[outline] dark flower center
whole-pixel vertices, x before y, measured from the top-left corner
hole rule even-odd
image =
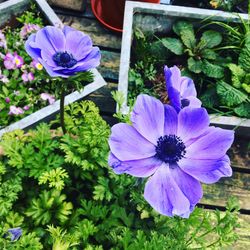
[[[188,99],[182,99],[181,102],[181,107],[183,108],[189,106],[190,102]]]
[[[158,139],[156,149],[156,154],[155,156],[166,163],[175,163],[179,161],[184,156],[186,152],[186,148],[184,144],[180,138],[178,136],[174,135],[166,135],[164,136],[162,138],[162,136]]]
[[[57,53],[53,55],[53,59],[58,66],[61,66],[65,68],[70,68],[74,66],[77,62],[76,59],[73,58],[72,54],[70,54],[67,52],[57,52]]]

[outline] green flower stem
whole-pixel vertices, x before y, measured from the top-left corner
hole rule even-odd
[[[60,101],[60,124],[64,135],[65,134],[67,133],[66,127],[65,129],[64,114],[64,109],[65,93],[65,88],[63,87],[62,89]]]

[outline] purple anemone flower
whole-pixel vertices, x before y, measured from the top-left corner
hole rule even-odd
[[[15,241],[19,239],[21,237],[22,233],[22,229],[19,227],[15,228],[8,229],[8,231],[11,235],[11,241]]]
[[[121,123],[117,124],[112,127],[112,132],[109,141],[111,152],[109,158],[109,164],[117,174],[127,173],[133,176],[142,178],[149,177],[145,185],[144,196],[147,201],[155,210],[164,215],[171,216],[177,215],[185,218],[189,216],[192,211],[203,195],[202,188],[200,182],[209,184],[217,182],[221,177],[232,176],[232,171],[229,158],[226,154],[234,139],[234,132],[232,131],[213,127],[209,127],[209,118],[206,109],[189,107],[183,109],[178,113],[171,105],[165,105],[155,98],[147,95],[139,95],[133,110],[131,117],[132,125]]]
[[[51,26],[46,26],[48,27],[43,28],[36,33],[29,36],[28,40],[26,41],[25,46],[27,53],[37,62],[41,63],[51,77],[59,77],[67,78],[79,72],[83,71],[87,71],[98,66],[100,62],[100,51],[98,47],[93,47],[92,42],[89,36],[66,25],[63,29]]]
[[[166,81],[166,87],[168,94],[170,102],[170,103],[176,110],[178,112],[183,108],[187,106],[194,107],[201,107],[201,101],[197,98],[197,94],[193,80],[187,77],[182,77],[179,68],[176,66],[169,68],[166,65],[164,68],[165,79]]]

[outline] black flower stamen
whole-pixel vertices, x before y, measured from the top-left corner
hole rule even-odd
[[[53,55],[53,59],[57,65],[65,68],[70,68],[74,66],[77,62],[77,60],[73,58],[72,54],[70,54],[67,52],[57,52],[57,53]]]
[[[175,135],[167,135],[163,136],[162,138],[162,136],[158,139],[156,149],[156,153],[155,157],[156,157],[166,163],[174,163],[178,162],[181,158],[183,158],[186,152],[186,148],[185,145],[179,137]]]

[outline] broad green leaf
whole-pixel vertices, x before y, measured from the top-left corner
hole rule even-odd
[[[248,99],[247,95],[242,92],[241,91],[226,83],[226,82],[221,81],[217,83],[216,89],[217,93],[219,96],[222,104],[231,107],[237,105],[238,105],[244,102]]]
[[[242,86],[243,89],[249,94],[250,94],[250,84],[243,83]]]
[[[181,35],[179,34],[183,31],[187,31],[188,30],[194,33],[193,25],[189,22],[185,21],[180,21],[176,22],[173,26],[173,31],[179,36]]]
[[[9,90],[4,86],[2,86],[2,90],[6,97],[9,95]]]
[[[222,42],[222,35],[218,32],[210,30],[208,30],[203,33],[199,43],[198,46],[200,49],[207,48],[213,48],[218,45]]]
[[[246,71],[250,73],[250,43],[249,46],[243,48],[240,53],[238,61],[239,65]]]
[[[191,58],[188,59],[188,69],[193,72],[196,73],[201,73],[202,71],[202,67],[203,65],[201,60],[197,61],[199,60],[193,60],[195,59],[191,57]]]
[[[206,90],[204,94],[200,97],[201,102],[202,100],[202,105],[207,108],[213,108],[217,106],[218,106],[219,102],[218,96],[216,92],[216,89],[215,88],[211,88],[211,89]]]
[[[224,75],[224,68],[218,65],[213,64],[206,60],[203,61],[202,69],[203,73],[209,77],[219,79],[223,77]]]
[[[195,47],[196,41],[193,26],[191,23],[183,21],[180,21],[176,23],[175,24],[173,27],[174,32],[181,37],[181,39],[183,43],[187,48],[191,48],[191,49]]]
[[[177,55],[182,55],[184,52],[183,46],[182,42],[178,39],[174,38],[165,38],[161,40],[163,45],[172,52]]]
[[[236,88],[241,88],[243,77],[245,76],[245,72],[239,65],[233,64],[229,64],[227,65],[231,72],[232,76],[231,75],[232,85]]]
[[[201,54],[202,58],[214,60],[218,57],[218,54],[214,51],[210,49],[205,49],[203,50],[202,50]]]
[[[239,107],[234,108],[234,112],[239,116],[241,117],[250,118],[250,103],[244,103],[238,106]]]

